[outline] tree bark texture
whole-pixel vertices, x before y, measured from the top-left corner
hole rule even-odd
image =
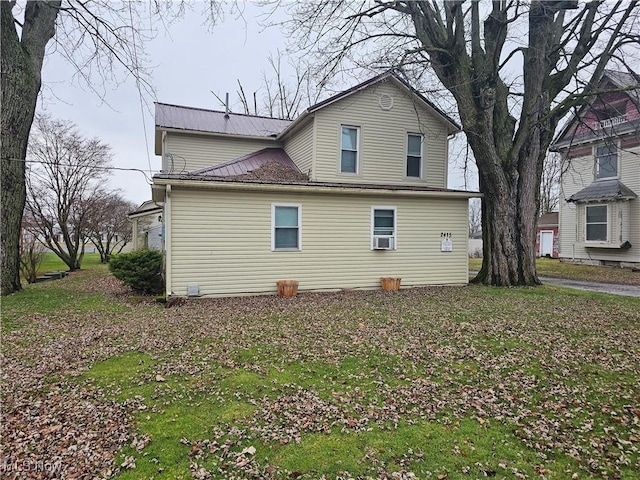
[[[37,98],[41,85],[41,71],[46,45],[55,33],[55,22],[60,2],[27,2],[21,37],[18,36],[10,2],[2,1],[0,5],[1,37],[1,109],[0,120],[1,192],[0,249],[1,262],[0,285],[1,294],[6,295],[21,289],[19,243],[22,216],[26,198],[25,175],[25,159],[29,135],[35,112]]]
[[[583,5],[578,21],[565,24],[565,9],[579,9],[578,1],[550,2],[532,0],[528,5],[528,42],[521,49],[524,63],[521,112],[518,120],[511,113],[512,92],[500,77],[502,56],[513,11],[511,2],[492,1],[491,11],[481,23],[479,2],[447,1],[436,7],[436,2],[389,2],[386,6],[410,16],[419,42],[438,78],[456,99],[462,127],[474,155],[478,169],[480,190],[484,195],[482,202],[482,218],[484,251],[483,266],[473,282],[502,286],[539,284],[535,264],[535,241],[540,198],[540,185],[546,153],[558,123],[572,103],[563,100],[558,106],[551,105],[580,68],[580,63],[589,52],[597,59],[589,62],[595,66],[594,79],[602,72],[612,54],[618,33],[636,7],[634,2],[620,10],[619,24],[594,26],[600,2],[590,2]],[[612,37],[606,48],[593,55],[598,36],[608,31]],[[569,53],[567,44],[575,40],[574,50]]]

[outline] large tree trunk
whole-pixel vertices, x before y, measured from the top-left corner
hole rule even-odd
[[[26,198],[25,175],[25,159],[29,135],[35,111],[38,93],[41,86],[41,70],[46,44],[55,34],[55,20],[60,2],[28,2],[25,8],[25,18],[22,30],[22,40],[18,36],[14,22],[11,2],[0,1],[1,40],[1,84],[0,103],[2,107],[0,117],[1,194],[2,210],[0,225],[0,251],[1,261],[0,288],[2,296],[21,290],[19,244],[22,215]]]
[[[486,115],[475,126],[483,129],[482,142],[475,135],[470,143],[474,152],[481,156],[477,160],[480,172],[480,189],[486,195],[483,199],[483,232],[484,254],[483,265],[474,282],[501,286],[518,285],[540,285],[536,270],[535,240],[540,199],[539,189],[546,151],[551,141],[555,125],[549,118],[550,102],[545,83],[548,77],[548,56],[554,36],[553,12],[543,3],[532,4],[529,16],[529,47],[524,53],[524,98],[520,124],[514,134],[507,136],[514,141],[501,145],[499,137],[510,132],[501,132],[503,120],[507,123],[507,96],[501,94],[500,84],[494,91],[498,94],[490,96],[491,101],[484,100],[485,105],[495,101],[495,108],[491,105],[491,122]],[[491,139],[500,158],[490,158],[493,150],[486,147],[487,139]]]
[[[536,202],[530,188],[523,188],[517,178],[509,178],[505,181],[491,176],[483,176],[480,180],[480,189],[485,195],[482,201],[483,235],[483,265],[473,282],[499,286],[532,285],[540,285],[535,268],[535,243],[537,212]],[[520,178],[525,183],[535,184],[534,179]]]

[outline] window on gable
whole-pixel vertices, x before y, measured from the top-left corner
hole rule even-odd
[[[596,179],[609,178],[617,176],[617,166],[618,162],[617,145],[604,145],[596,147]]]
[[[272,250],[301,250],[301,205],[274,205],[272,207]]]
[[[605,205],[586,205],[586,235],[585,237],[586,241],[599,241],[604,242],[608,241],[608,207]]]
[[[396,221],[396,207],[372,207],[372,248],[375,249],[383,244],[385,249],[395,249],[396,247],[397,226]],[[375,240],[378,238],[383,240]],[[387,243],[386,239],[390,239]]]
[[[412,177],[421,178],[422,174],[422,154],[423,136],[420,134],[407,134],[407,149],[406,172],[406,177]]]
[[[357,127],[342,126],[341,133],[341,150],[340,173],[358,173],[358,157],[359,135],[359,128]]]

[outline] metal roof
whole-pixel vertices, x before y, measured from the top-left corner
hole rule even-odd
[[[633,199],[637,197],[635,193],[616,178],[609,179],[597,180],[588,186],[571,196],[567,201],[572,202],[612,201]]]
[[[302,174],[297,166],[282,148],[266,148],[224,163],[190,172],[189,175],[198,175],[212,177],[234,177],[243,176],[248,179],[252,178],[266,180],[267,175],[274,180],[302,180]],[[268,165],[268,173],[266,170],[265,165]],[[258,172],[261,168],[262,172]]]
[[[167,104],[156,102],[155,117],[156,127],[161,127],[184,130],[233,135],[264,137],[274,137],[291,123],[291,120],[240,114],[213,110]]]
[[[461,128],[455,121],[415,89],[394,70],[389,70],[380,74],[309,107],[294,121],[290,120],[226,112],[155,102],[155,127],[219,134],[274,138],[302,122],[309,114],[379,82],[392,79],[418,98],[427,106],[433,110],[447,124],[450,133],[458,132]],[[159,139],[156,133],[156,153],[159,152]]]

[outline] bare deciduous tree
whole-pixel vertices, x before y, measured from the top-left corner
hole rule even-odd
[[[100,255],[100,263],[107,263],[114,253],[119,253],[132,240],[132,225],[128,218],[128,214],[136,209],[136,205],[126,200],[117,192],[113,192],[97,196],[92,199],[92,204],[88,206],[88,211],[86,217],[86,236],[94,244]]]
[[[539,216],[552,212],[557,211],[559,204],[559,193],[561,170],[561,155],[556,152],[549,152],[544,162],[540,186],[540,199]]]
[[[150,74],[145,68],[144,42],[155,35],[158,21],[164,25],[182,14],[189,2],[113,2],[109,0],[96,0],[89,2],[78,0],[20,1],[0,1],[1,86],[0,99],[2,106],[0,113],[0,184],[2,213],[0,217],[0,293],[4,296],[20,289],[19,254],[20,225],[26,197],[25,162],[28,141],[42,82],[42,67],[46,51],[60,55],[76,67],[76,74],[91,90],[103,96],[105,83],[117,83],[132,76],[141,92],[151,92]],[[223,16],[225,11],[242,14],[239,5],[210,0],[206,5],[207,16],[212,23]],[[116,74],[119,69],[125,72],[124,76]]]
[[[107,176],[107,171],[111,158],[110,148],[97,139],[87,139],[82,137],[72,122],[53,120],[47,116],[38,116],[35,123],[36,127],[29,144],[28,156],[31,166],[27,181],[28,194],[26,204],[26,212],[34,220],[40,241],[50,249],[73,271],[80,268],[87,236],[88,219],[94,205],[106,196],[101,185]]]
[[[321,54],[327,74],[335,73],[342,65],[398,67],[415,72],[418,78],[429,69],[454,100],[462,127],[473,152],[478,169],[480,190],[485,194],[482,204],[484,261],[475,281],[495,285],[539,285],[535,265],[535,239],[541,180],[545,156],[559,121],[575,106],[589,101],[606,66],[614,59],[623,67],[631,54],[637,55],[638,6],[636,1],[618,1],[614,2],[565,0],[524,2],[503,0],[488,2],[459,0],[453,1],[388,1],[338,2],[327,0],[290,4],[294,17],[292,32],[301,48]]]
[[[35,283],[38,271],[46,253],[44,246],[39,240],[37,224],[33,218],[29,214],[23,215],[22,224],[22,229],[20,243],[20,268],[23,278],[29,283]]]
[[[481,232],[482,229],[481,203],[480,199],[470,199],[469,204],[469,235],[472,236]]]
[[[311,66],[302,59],[289,58],[287,62],[290,68],[283,66],[283,53],[279,51],[274,55],[270,53],[268,60],[271,70],[262,74],[262,83],[258,90],[254,92],[250,100],[247,96],[246,91],[240,79],[238,79],[238,89],[236,93],[244,114],[251,115],[260,115],[269,117],[293,120],[301,113],[303,109],[317,103],[325,91],[325,82],[315,80],[316,76],[312,73]],[[226,100],[222,99],[220,95],[212,92],[221,104],[225,106]]]

